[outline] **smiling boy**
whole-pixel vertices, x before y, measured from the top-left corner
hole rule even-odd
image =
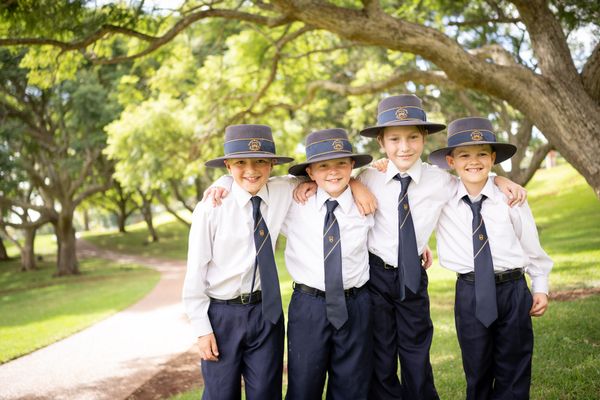
[[[318,186],[317,193],[304,204],[293,203],[281,231],[287,238],[285,254],[287,268],[294,281],[294,290],[288,312],[288,388],[286,400],[321,399],[327,377],[327,399],[367,399],[368,385],[371,374],[371,358],[370,301],[366,284],[369,278],[368,254],[366,244],[368,231],[374,225],[372,216],[362,216],[355,204],[349,185],[352,169],[368,164],[373,157],[363,154],[354,154],[346,132],[342,129],[328,129],[310,133],[306,139],[306,162],[291,167],[288,173],[298,176],[308,175]]]
[[[206,162],[207,167],[226,167],[233,177],[232,194],[222,201],[222,207],[215,208],[207,202],[198,203],[193,213],[189,241],[187,268],[183,291],[183,302],[199,344],[202,372],[205,384],[203,399],[241,399],[241,378],[245,383],[246,399],[281,399],[284,340],[284,325],[278,277],[273,255],[274,244],[292,199],[289,184],[268,183],[272,164],[291,162],[293,158],[277,156],[270,128],[264,125],[235,125],[227,127],[225,133],[224,156]]]
[[[430,161],[442,168],[453,168],[461,179],[457,192],[444,208],[438,222],[437,233],[438,253],[441,265],[457,273],[455,309],[455,320],[467,384],[467,399],[528,399],[531,380],[531,366],[533,346],[533,335],[531,317],[544,315],[548,305],[548,276],[552,267],[552,261],[540,246],[535,222],[528,204],[512,208],[507,205],[505,197],[492,183],[488,175],[493,165],[510,158],[516,151],[515,145],[497,142],[490,121],[485,118],[471,117],[456,120],[450,123],[448,129],[448,146],[430,153]],[[533,297],[528,288],[523,273],[531,276]]]

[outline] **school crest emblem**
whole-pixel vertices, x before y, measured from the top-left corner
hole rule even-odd
[[[478,130],[473,130],[471,133],[471,139],[474,141],[479,141],[483,139],[483,137],[482,133]]]
[[[408,210],[408,204],[405,203],[404,202],[403,207],[405,211]]]
[[[328,238],[329,242],[332,243],[334,242],[334,236],[330,235]]]
[[[249,150],[253,151],[257,151],[260,150],[261,146],[261,142],[259,140],[255,139],[251,139],[248,144],[248,146]]]
[[[482,241],[484,240],[484,235],[482,234],[479,235],[479,240]]]
[[[259,230],[259,235],[262,237],[266,236],[265,235],[265,231],[262,229]]]
[[[395,115],[398,120],[404,120],[408,118],[408,112],[405,108],[401,107],[400,107],[396,110]]]
[[[343,150],[343,144],[341,140],[337,139],[332,142],[332,146],[335,151],[339,151]]]

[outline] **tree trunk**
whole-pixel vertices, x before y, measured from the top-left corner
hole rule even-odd
[[[58,220],[55,224],[55,232],[57,239],[58,246],[57,267],[57,271],[56,276],[73,275],[79,274],[78,263],[76,253],[76,242],[75,229],[73,225],[73,212],[63,209],[59,215]]]
[[[116,214],[117,219],[118,229],[120,233],[126,233],[126,218],[127,218],[124,212],[124,210],[120,210],[120,212]]]
[[[34,242],[36,234],[37,228],[25,228],[23,230],[25,235],[23,247],[21,249],[21,271],[30,271],[36,269],[35,255],[34,248]]]
[[[0,237],[0,261],[5,261],[9,260],[9,259],[6,248],[2,239],[2,237]]]
[[[141,211],[144,219],[147,225],[150,237],[152,242],[158,242],[159,238],[154,228],[153,223],[153,217],[151,207],[151,201],[147,200],[143,195],[142,197],[142,204]]]
[[[87,209],[84,209],[83,212],[83,219],[84,231],[89,231],[90,229],[90,222],[89,213]]]

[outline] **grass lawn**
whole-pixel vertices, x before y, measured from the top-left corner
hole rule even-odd
[[[0,263],[0,363],[4,362],[31,352],[72,334],[127,307],[141,298],[153,288],[159,279],[159,272],[135,265],[114,263],[96,259],[89,259],[80,261],[81,274],[77,276],[56,278],[51,277],[56,267],[54,262],[50,262],[51,257],[45,256],[46,261],[38,262],[39,270],[25,273],[19,271],[20,266],[17,260]],[[41,249],[41,243],[50,239],[41,236],[37,246]]]
[[[551,277],[551,292],[584,287],[600,287],[600,203],[582,177],[567,164],[549,170],[539,170],[528,186],[529,201],[539,228],[542,245],[555,262]],[[552,302],[545,317],[533,319],[536,338],[533,366],[532,399],[600,399],[600,312],[600,295],[566,302]],[[465,385],[460,353],[456,337],[453,314],[455,275],[435,264],[429,271],[432,319],[435,327],[431,356],[437,388],[442,399],[464,398]],[[158,244],[142,245],[147,235],[143,226],[137,225],[127,234],[93,236],[88,239],[99,246],[120,247],[138,253],[185,259],[187,246],[187,229],[176,221],[157,226],[161,240]],[[284,267],[281,242],[276,256],[279,267],[285,312],[291,296],[291,280]],[[197,390],[174,397],[179,400],[197,398],[201,392]],[[435,251],[435,238],[430,245]]]

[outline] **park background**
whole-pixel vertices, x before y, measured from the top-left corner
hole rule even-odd
[[[414,93],[421,97],[429,120],[445,122],[471,114],[490,117],[501,140],[516,144],[520,151],[494,171],[526,186],[543,246],[556,263],[551,276],[551,305],[545,317],[533,321],[536,335],[532,391],[534,399],[595,399],[600,397],[600,289],[600,131],[600,7],[594,2],[572,0],[532,1],[334,1],[274,0],[270,2],[189,1],[16,1],[0,3],[0,278],[0,362],[4,364],[101,321],[146,296],[162,275],[144,265],[144,257],[185,260],[190,214],[205,188],[224,171],[205,169],[203,162],[221,154],[224,127],[238,123],[264,123],[273,128],[278,153],[304,159],[302,141],[310,131],[334,126],[346,128],[359,151],[382,156],[375,142],[358,136],[360,129],[375,124],[377,103],[388,94]],[[464,381],[453,321],[453,275],[436,265],[430,271],[430,291],[435,332],[432,356],[436,385],[443,399],[463,398]],[[139,256],[140,263],[110,261],[77,253],[84,240],[102,249]],[[284,301],[289,301],[291,289],[279,242],[278,254]],[[425,155],[445,142],[445,133],[428,136]],[[155,394],[158,399],[189,389],[187,384]],[[286,173],[285,167],[276,167],[274,174]]]

